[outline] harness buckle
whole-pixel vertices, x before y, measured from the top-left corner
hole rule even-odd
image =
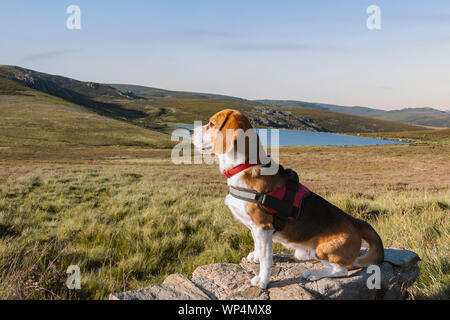
[[[279,199],[272,196],[266,193],[262,193],[259,199],[258,203],[259,207],[265,211],[271,213],[275,217],[279,218],[283,220],[288,220],[294,208],[293,204]],[[272,213],[268,208],[276,211]]]

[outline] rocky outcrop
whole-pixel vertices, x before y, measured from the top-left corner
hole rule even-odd
[[[129,99],[137,100],[138,99],[143,99],[143,98],[136,95],[133,91],[127,90],[122,92],[120,91],[119,93],[120,95]]]
[[[309,281],[301,277],[302,270],[311,269],[319,269],[324,267],[320,261],[297,261],[290,253],[274,253],[274,263],[268,288],[264,290],[250,285],[250,280],[258,271],[260,265],[250,262],[244,257],[240,264],[220,263],[201,266],[194,271],[190,280],[182,275],[174,274],[166,278],[162,284],[156,284],[140,290],[111,294],[109,299],[116,300],[276,300],[305,300],[328,299],[371,299],[402,299],[407,298],[407,288],[413,284],[419,273],[417,263],[420,259],[414,252],[393,248],[385,248],[385,260],[380,267],[379,288],[373,288],[375,276],[375,271],[367,268],[362,268],[350,271],[348,276],[337,278],[325,278],[315,281]]]
[[[312,119],[296,116],[288,111],[278,110],[270,107],[262,106],[260,107],[255,107],[250,111],[246,111],[245,113],[248,118],[253,125],[258,127],[277,128],[281,128],[306,131],[323,132],[329,131],[316,124]]]

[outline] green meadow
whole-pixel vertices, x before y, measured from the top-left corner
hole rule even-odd
[[[253,249],[249,231],[235,220],[223,203],[228,188],[216,165],[174,165],[170,159],[170,150],[122,146],[97,147],[23,148],[3,148],[0,157],[0,298],[8,299],[104,299],[112,292],[141,288],[163,280],[168,274],[178,272],[189,276],[197,266],[217,262],[238,262]],[[450,147],[396,145],[365,147],[289,147],[281,149],[281,162],[286,166],[296,169],[307,186],[350,214],[368,220],[380,234],[386,246],[405,248],[417,252],[421,258],[419,279],[410,291],[413,299],[449,298],[450,283],[449,268],[449,211],[450,201],[448,162]],[[68,290],[65,286],[66,270],[69,265],[79,265],[82,278],[82,290]],[[276,245],[275,250],[284,250]]]

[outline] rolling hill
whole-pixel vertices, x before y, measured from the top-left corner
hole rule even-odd
[[[207,121],[211,115],[222,109],[231,108],[239,110],[246,114],[256,127],[284,128],[311,131],[359,133],[360,132],[378,132],[423,130],[423,127],[401,123],[333,112],[316,108],[274,107],[258,102],[222,95],[175,91],[133,85],[115,84],[104,84],[74,80],[70,78],[48,74],[13,66],[0,66],[0,109],[2,113],[2,127],[3,143],[10,145],[18,141],[23,144],[31,143],[32,139],[45,140],[49,143],[62,144],[74,143],[113,144],[141,144],[161,147],[168,145],[168,136],[154,131],[167,132],[171,131],[169,126],[175,124],[191,124],[196,120]],[[18,140],[11,137],[16,135],[22,137]],[[20,127],[26,128],[20,131]]]
[[[301,101],[293,100],[273,100],[266,99],[262,100],[255,100],[255,102],[261,103],[272,106],[277,107],[291,107],[310,108],[328,111],[347,114],[355,115],[360,116],[371,117],[378,114],[381,110],[365,107],[358,106],[354,106],[350,107],[330,104],[317,103]]]
[[[266,104],[275,107],[289,107],[310,108],[359,116],[368,117],[384,120],[401,122],[418,125],[437,127],[450,128],[450,112],[434,109],[429,107],[423,108],[408,108],[397,110],[388,111],[365,107],[357,106],[351,106],[353,107],[328,104],[316,103],[292,100],[255,100],[255,102]]]
[[[431,108],[407,108],[399,110],[387,111],[383,112],[376,116],[376,118],[386,120],[403,122],[413,124],[437,127],[450,128],[450,113],[445,111],[438,110]]]
[[[423,127],[388,121],[350,114],[346,114],[326,109],[325,105],[318,110],[313,102],[301,108],[294,108],[286,106],[275,107],[269,103],[264,102],[270,100],[249,100],[221,95],[174,91],[133,85],[109,84],[115,88],[122,91],[132,92],[137,95],[151,100],[153,106],[157,106],[164,111],[160,116],[160,120],[170,123],[191,123],[195,120],[207,121],[210,115],[224,108],[233,108],[244,112],[251,120],[254,125],[262,127],[283,128],[316,131],[339,132],[374,132],[423,130]],[[165,106],[171,106],[170,110]],[[371,109],[362,107],[360,109]]]
[[[13,81],[0,77],[0,147],[23,147],[30,146],[45,147],[68,146],[113,146],[117,145],[128,146],[142,146],[154,148],[166,148],[172,145],[169,136],[134,125],[126,122],[103,116],[86,108],[57,97],[32,89]]]

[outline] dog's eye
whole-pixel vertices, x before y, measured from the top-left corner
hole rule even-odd
[[[209,127],[212,128],[214,127],[214,123],[213,122],[209,122]]]

